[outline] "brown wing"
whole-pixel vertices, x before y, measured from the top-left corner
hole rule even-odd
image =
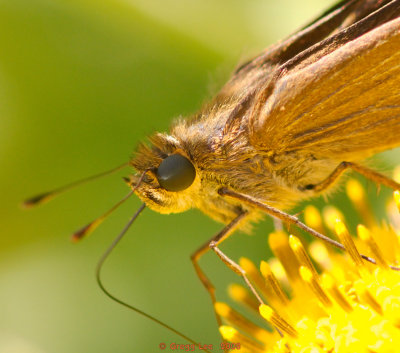
[[[257,90],[257,87],[271,80],[274,72],[281,66],[293,61],[294,58],[298,57],[304,60],[304,54],[311,55],[318,51],[322,53],[341,45],[346,42],[347,36],[338,36],[328,45],[323,50],[317,45],[327,38],[332,38],[337,33],[358,22],[373,12],[381,8],[392,1],[388,0],[343,0],[338,3],[299,31],[292,35],[288,38],[268,48],[258,56],[238,67],[231,79],[222,89],[217,98],[218,101],[224,100],[224,97],[237,96],[242,96],[244,90],[248,91]],[[380,17],[380,23],[384,20],[383,16]],[[315,48],[312,50],[306,50],[312,47]]]
[[[253,110],[249,125],[251,142],[256,147],[277,153],[284,153],[297,150],[308,151],[326,158],[345,159],[357,159],[400,144],[400,17],[400,0],[391,2],[334,35],[304,50],[275,70],[278,78],[265,87],[265,91],[259,94],[258,103]]]

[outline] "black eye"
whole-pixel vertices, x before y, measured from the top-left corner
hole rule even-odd
[[[164,159],[159,166],[157,170],[157,178],[159,183],[161,187],[169,191],[180,191],[185,189],[189,187],[193,182],[196,174],[195,169],[192,163],[186,158],[179,154],[173,154]]]

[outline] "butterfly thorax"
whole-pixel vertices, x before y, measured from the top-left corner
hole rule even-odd
[[[136,192],[139,197],[151,208],[160,213],[173,213],[182,212],[191,208],[197,208],[215,220],[225,223],[229,222],[244,210],[249,211],[250,215],[249,219],[257,220],[260,216],[256,211],[236,200],[226,198],[218,194],[218,190],[223,187],[252,196],[275,207],[287,208],[297,202],[301,195],[298,190],[287,185],[284,177],[279,177],[279,170],[271,165],[269,152],[254,148],[249,141],[249,119],[251,112],[252,98],[235,97],[221,102],[217,101],[189,120],[180,119],[175,122],[169,134],[156,133],[149,138],[150,145],[141,144],[137,153],[130,163],[139,173],[131,178],[131,186],[135,185],[141,173],[148,171]],[[192,184],[186,189],[176,192],[167,191],[160,186],[156,176],[156,171],[163,159],[174,154],[180,154],[187,158],[193,165],[196,171],[196,176]],[[246,106],[241,109],[245,100]]]

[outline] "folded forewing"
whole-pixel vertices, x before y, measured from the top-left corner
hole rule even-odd
[[[297,70],[290,71],[277,80],[270,94],[262,104],[262,108],[255,112],[250,118],[249,127],[250,138],[253,145],[258,148],[277,153],[285,153],[295,151],[310,151],[315,155],[340,159],[359,158],[400,144],[400,17],[379,26],[360,36],[313,62]]]

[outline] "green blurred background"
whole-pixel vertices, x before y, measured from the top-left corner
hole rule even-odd
[[[126,161],[138,142],[155,130],[166,130],[172,118],[192,113],[221,86],[238,63],[300,27],[330,5],[332,1],[320,1],[213,0],[0,0],[0,194],[1,250],[0,259],[0,353],[159,352],[158,343],[184,342],[164,329],[116,304],[104,296],[95,283],[94,268],[100,256],[140,204],[137,199],[132,199],[113,215],[91,236],[78,244],[69,243],[70,233],[102,213],[128,191],[121,179],[127,170],[74,190],[52,202],[27,212],[17,207],[21,200],[34,194],[107,169]],[[166,217],[146,210],[106,264],[104,275],[106,286],[119,297],[154,315],[205,344],[218,343],[218,332],[208,296],[197,279],[189,259],[191,252],[222,227],[196,211]],[[222,248],[235,259],[243,254],[257,260],[267,257],[267,234],[271,227],[271,220],[258,225],[253,237],[238,234]],[[201,262],[217,287],[219,299],[224,299],[226,284],[237,278],[210,253]],[[344,198],[339,195],[333,202],[339,204]]]

